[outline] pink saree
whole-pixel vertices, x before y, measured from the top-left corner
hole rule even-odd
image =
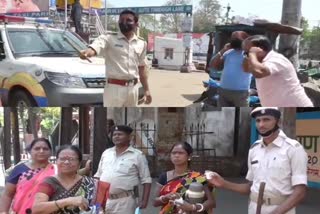
[[[35,198],[35,194],[37,193],[38,186],[46,177],[55,175],[55,167],[53,164],[49,164],[43,169],[31,169],[23,173],[20,177],[17,185],[16,186],[16,191],[15,196],[13,202],[12,208],[15,213],[21,214],[25,214],[27,209],[31,209],[32,206]]]

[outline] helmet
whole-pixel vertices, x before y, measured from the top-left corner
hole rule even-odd
[[[278,119],[280,119],[281,115],[281,114],[280,110],[276,107],[256,107],[258,108],[254,108],[251,112],[251,116],[252,118],[256,118],[258,116],[269,115],[274,117]]]

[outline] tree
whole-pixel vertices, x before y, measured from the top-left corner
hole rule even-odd
[[[296,27],[300,27],[301,21],[301,8],[302,0],[283,0],[282,13],[282,18],[281,23],[285,25],[290,25]],[[279,48],[279,52],[281,53],[288,58],[289,58],[296,68],[298,68],[299,62],[298,54],[297,50],[299,45],[299,36],[297,35],[288,35],[282,34],[280,37]]]
[[[182,20],[184,19],[185,15],[186,14],[163,14],[162,16],[161,14],[160,20],[162,32],[178,33],[182,31],[181,28]],[[168,6],[181,5],[185,5],[190,4],[191,1],[189,0],[170,0],[164,5]]]
[[[217,22],[217,21],[221,16],[221,6],[218,1],[219,0],[200,0],[199,5],[199,7],[194,14],[194,32],[204,33],[213,31],[214,26]]]
[[[144,38],[147,42],[148,40],[148,34],[151,33],[156,33],[158,30],[160,26],[160,24],[158,20],[152,15],[144,14],[139,16],[140,36]]]
[[[308,22],[309,21],[304,18],[302,18],[301,25],[303,29],[303,32],[300,45],[301,46],[300,51],[301,49],[300,55],[302,58],[307,59],[311,59],[320,60],[320,25],[319,27],[315,27],[312,29],[310,29]]]

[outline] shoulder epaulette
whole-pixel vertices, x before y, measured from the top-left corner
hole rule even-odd
[[[260,143],[259,139],[258,141],[256,141],[250,146],[250,150],[251,149],[260,144]]]
[[[302,146],[299,142],[293,139],[289,138],[285,138],[285,142],[286,142],[290,145],[295,147],[299,147]]]

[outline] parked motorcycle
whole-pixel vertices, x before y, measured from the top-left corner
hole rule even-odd
[[[218,100],[219,98],[218,91],[220,87],[220,83],[212,78],[208,78],[210,79],[207,81],[203,81],[203,85],[206,89],[197,100],[196,100],[192,103],[201,103],[201,105],[203,108],[210,107],[217,107],[218,105]],[[249,106],[251,107],[255,107],[260,106],[260,100],[258,96],[257,90],[254,88],[250,88],[249,95]]]

